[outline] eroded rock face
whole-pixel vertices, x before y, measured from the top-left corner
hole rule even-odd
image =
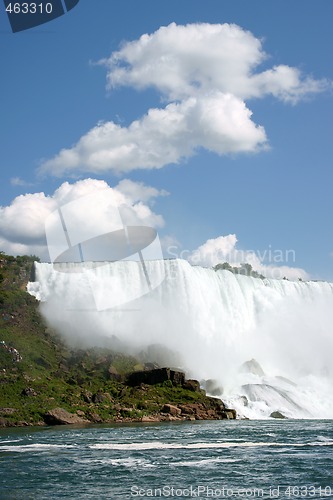
[[[160,421],[167,420],[212,420],[237,419],[236,410],[226,408],[224,404],[220,399],[209,397],[205,402],[191,403],[175,405],[166,404],[161,408]]]
[[[175,385],[183,385],[185,381],[185,375],[183,372],[171,369],[166,367],[167,368],[160,368],[149,370],[138,371],[130,373],[127,378],[126,383],[131,386],[138,386],[141,384],[155,385],[169,380]]]
[[[61,408],[56,408],[48,411],[44,416],[44,421],[49,425],[55,425],[78,424],[84,424],[91,423],[85,419],[80,417],[76,414],[69,413],[69,412]]]

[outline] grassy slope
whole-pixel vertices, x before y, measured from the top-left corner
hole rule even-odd
[[[59,406],[72,412],[82,410],[88,418],[92,415],[104,421],[122,417],[138,418],[158,411],[164,403],[181,403],[205,401],[205,396],[199,393],[172,386],[169,381],[157,386],[147,386],[139,388],[131,388],[110,376],[109,369],[112,365],[112,372],[123,376],[129,372],[143,367],[137,359],[107,350],[98,348],[76,351],[70,350],[58,335],[48,329],[38,312],[38,302],[25,291],[34,257],[20,257],[14,258],[0,253],[0,340],[17,349],[22,358],[21,362],[14,362],[10,353],[0,346],[0,425],[21,425],[25,422],[30,425],[41,422],[45,411]],[[14,409],[11,414],[9,408]]]

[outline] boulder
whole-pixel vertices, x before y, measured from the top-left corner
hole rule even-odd
[[[82,418],[75,414],[70,413],[62,408],[55,408],[48,411],[44,416],[44,421],[49,425],[55,425],[78,424],[86,424],[90,422],[83,418]]]
[[[26,387],[28,388],[23,389],[21,393],[24,396],[30,397],[33,396],[37,396],[37,392],[32,388],[30,387]]]
[[[167,414],[164,418],[163,416],[163,421],[169,422],[174,421],[180,420],[180,419],[176,417],[178,416],[172,416],[174,415]]]
[[[92,402],[96,404],[97,403],[109,402],[112,401],[112,398],[110,394],[108,393],[103,393],[99,391],[99,392],[96,393],[92,395]]]
[[[118,373],[117,369],[112,365],[111,365],[108,370],[109,378],[112,380],[120,381],[122,380],[122,376]]]
[[[195,411],[193,404],[188,403],[190,404],[180,404],[179,407],[183,415],[194,415]]]
[[[270,415],[271,418],[282,419],[288,418],[279,411],[273,411]]]
[[[89,404],[92,403],[92,393],[89,391],[83,391],[81,394],[82,397],[85,402]]]
[[[162,413],[166,413],[175,416],[179,416],[182,412],[182,410],[176,406],[169,404],[164,404],[164,405],[161,410]]]
[[[0,414],[3,415],[11,415],[17,411],[15,408],[11,408],[7,407],[7,408],[2,407],[1,409],[0,407]]]
[[[200,385],[200,384],[197,380],[189,379],[183,383],[183,388],[189,390],[196,392],[201,392]]]
[[[201,410],[203,409],[201,404],[197,403],[190,403],[182,405],[181,406],[181,410],[183,414],[190,414],[194,415],[198,414],[203,411]]]
[[[99,414],[98,414],[94,412],[90,413],[89,412],[89,417],[91,421],[95,423],[99,423],[103,422],[103,421]]]

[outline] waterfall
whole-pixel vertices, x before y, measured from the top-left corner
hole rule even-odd
[[[214,394],[218,394],[243,416],[250,418],[265,418],[277,411],[288,417],[307,418],[333,418],[333,395],[332,391],[333,371],[331,359],[333,351],[333,284],[325,282],[307,282],[256,278],[234,274],[226,270],[216,271],[191,265],[185,260],[146,261],[144,267],[138,262],[128,260],[114,262],[57,264],[35,263],[36,282],[29,282],[28,291],[40,301],[41,311],[50,325],[65,335],[75,345],[108,345],[113,342],[132,352],[149,351],[149,346],[159,345],[159,357],[170,363],[170,352],[176,353],[173,359],[175,365],[186,370],[187,376],[200,379],[209,392],[214,385]],[[148,280],[154,275],[154,287]]]

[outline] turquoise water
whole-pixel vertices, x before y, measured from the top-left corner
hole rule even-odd
[[[333,421],[298,420],[278,421],[233,421],[195,422],[84,427],[63,427],[0,430],[0,500],[57,499],[66,498],[81,499],[182,498],[270,498],[289,499],[294,498],[333,499]]]

